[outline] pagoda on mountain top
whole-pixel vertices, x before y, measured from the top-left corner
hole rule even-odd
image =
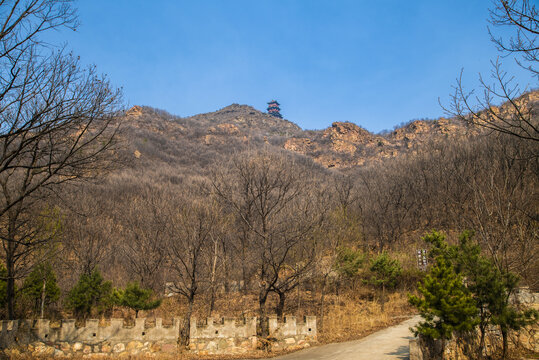
[[[280,110],[281,110],[279,106],[280,104],[275,100],[271,100],[268,104],[267,111],[269,115],[279,118],[283,118],[280,112]]]

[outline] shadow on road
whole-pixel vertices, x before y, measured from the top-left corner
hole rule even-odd
[[[409,347],[403,345],[396,349],[395,351],[384,354],[386,355],[397,356],[395,359],[404,360],[408,360],[409,358]]]

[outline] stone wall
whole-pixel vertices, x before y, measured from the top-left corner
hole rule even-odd
[[[296,317],[289,316],[285,318],[283,323],[278,322],[278,318],[274,317],[269,319],[269,331],[272,350],[276,351],[285,350],[297,350],[305,347],[309,347],[311,343],[316,342],[317,334],[316,321],[316,317],[312,316],[304,317],[303,322],[297,324]]]
[[[108,323],[100,324],[98,320],[87,320],[84,326],[77,327],[74,320],[63,320],[58,327],[50,326],[50,320],[24,320],[0,321],[0,359],[2,352],[9,357],[23,353],[38,356],[103,355],[122,356],[127,355],[177,353],[181,319],[175,318],[170,326],[164,326],[162,319],[157,318],[154,323],[141,319],[135,319],[135,326],[125,326],[123,319],[111,319]],[[211,317],[199,324],[195,318],[191,322],[189,351],[200,354],[240,354],[258,350],[260,343],[256,335],[257,317],[240,319],[225,318],[215,321]],[[306,317],[302,323],[297,323],[295,317],[286,317],[283,323],[278,322],[276,318],[269,318],[270,338],[266,341],[274,351],[287,350],[294,350],[309,346],[316,341],[316,317]]]
[[[275,316],[268,319],[269,327],[269,338],[259,340],[256,335],[257,317],[246,318],[241,321],[224,318],[217,322],[210,318],[200,324],[195,319],[191,321],[190,338],[190,350],[195,353],[202,354],[240,354],[255,350],[260,347],[268,348],[273,351],[296,350],[307,347],[316,342],[317,332],[315,316],[306,316],[301,323],[297,323],[296,317],[287,316],[281,324]]]
[[[223,318],[216,322],[213,318],[209,318],[204,322],[197,322],[197,319],[191,319],[190,338],[190,343],[189,348],[193,353],[204,354],[231,353],[232,354],[249,352],[257,349],[257,338],[256,334],[257,318],[254,317],[250,318],[246,318],[241,321],[231,318]]]
[[[87,320],[85,326],[81,327],[75,326],[75,320],[63,320],[60,327],[50,327],[50,320],[17,320],[0,322],[0,348],[7,349],[9,355],[15,355],[19,353],[30,353],[34,356],[49,355],[89,354],[93,353],[104,354],[120,354],[125,353],[134,355],[147,352],[175,352],[179,331],[180,319],[175,318],[171,326],[163,326],[162,319],[157,318],[154,324],[146,323],[146,319],[135,319],[135,326],[124,326],[124,319],[111,319],[109,323],[104,326],[99,326],[99,320]]]

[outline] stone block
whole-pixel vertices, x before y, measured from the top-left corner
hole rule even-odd
[[[21,356],[21,352],[17,349],[6,349],[5,351],[6,355],[17,358],[17,357]]]
[[[65,357],[65,352],[61,350],[57,349],[56,349],[53,354],[54,357]]]
[[[125,351],[125,345],[122,343],[118,343],[113,346],[113,352],[116,353],[120,353]]]
[[[126,349],[128,351],[130,351],[135,349],[139,349],[143,347],[144,346],[143,343],[136,341],[131,341],[127,344]]]
[[[163,344],[161,347],[161,351],[165,352],[166,353],[175,353],[177,350],[177,345],[175,344]]]
[[[53,347],[45,345],[39,345],[35,346],[33,353],[32,351],[32,356],[37,357],[41,357],[52,356],[54,353],[56,349]]]
[[[234,346],[234,342],[232,342],[232,345],[229,345],[229,343],[227,339],[219,339],[219,340],[217,344],[217,349],[221,350],[224,349],[225,349],[231,346]]]
[[[214,351],[218,349],[218,343],[215,341],[209,341],[206,347],[207,350],[210,351]]]
[[[105,359],[111,356],[108,355],[110,354],[102,353],[94,353],[87,355],[83,355],[83,358],[96,359]]]
[[[292,346],[288,346],[285,348],[289,351],[297,351],[302,349],[304,347],[297,345],[290,345]]]
[[[294,338],[290,337],[291,338],[285,338],[284,340],[287,345],[291,345],[296,343],[296,340]]]

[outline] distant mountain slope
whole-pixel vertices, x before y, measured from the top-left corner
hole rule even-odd
[[[225,127],[233,125],[240,130],[246,132],[250,132],[255,131],[264,136],[273,135],[279,135],[287,137],[302,132],[301,128],[297,125],[287,120],[274,117],[259,111],[250,106],[246,105],[233,104],[214,112],[196,115],[183,119],[189,123],[195,123],[199,126],[205,126],[209,128],[214,128],[218,125],[225,125]]]
[[[435,120],[416,120],[385,134],[374,134],[351,122],[335,122],[328,128],[321,130],[303,130],[297,125],[287,120],[273,117],[246,105],[233,104],[217,111],[183,118],[149,107],[136,106],[126,112],[123,124],[125,139],[134,162],[149,167],[158,167],[161,162],[176,166],[193,166],[200,169],[206,168],[208,164],[225,159],[235,152],[265,146],[269,148],[284,149],[313,160],[326,168],[352,168],[408,153],[414,153],[424,143],[434,141],[453,141],[462,136],[477,134],[482,130],[477,127],[471,127],[453,119],[442,118]],[[522,97],[535,102],[539,93],[535,92]],[[500,110],[505,111],[505,107],[501,105]],[[189,169],[195,172],[199,170]]]

